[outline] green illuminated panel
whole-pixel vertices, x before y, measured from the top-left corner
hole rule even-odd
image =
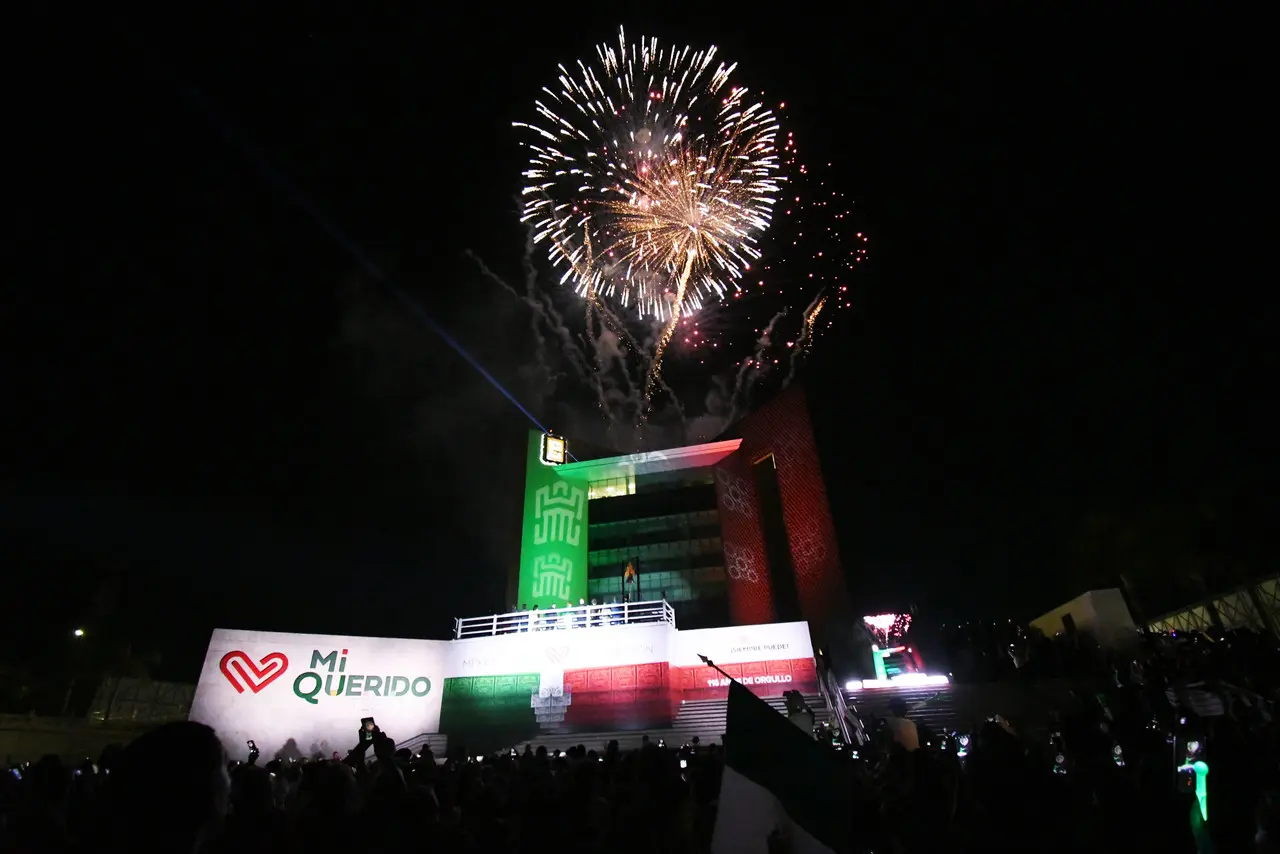
[[[535,673],[494,676],[454,677],[444,679],[440,724],[440,731],[449,735],[451,747],[454,743],[471,747],[479,751],[492,749],[500,745],[508,746],[532,737],[537,731],[537,720],[531,705],[531,696],[539,692],[540,676]]]
[[[587,493],[586,484],[561,478],[556,467],[542,462],[542,435],[531,430],[528,447],[518,595],[518,604],[541,608],[577,603],[587,595],[588,546]]]

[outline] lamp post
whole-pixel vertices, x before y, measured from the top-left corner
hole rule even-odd
[[[73,670],[69,682],[60,713],[60,717],[65,717],[68,713],[73,692],[77,682],[76,670]],[[72,635],[75,640],[82,640],[86,635],[85,629],[78,627],[73,630]]]

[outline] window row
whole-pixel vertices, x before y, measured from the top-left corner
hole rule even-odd
[[[665,597],[666,601],[673,603],[692,601],[723,596],[726,577],[723,567],[711,567],[695,570],[653,573],[639,576],[636,584],[627,586],[621,577],[588,579],[588,596],[603,602],[620,600],[624,595],[633,594],[636,601],[650,601]]]
[[[590,551],[588,555],[589,567],[625,566],[628,561],[634,561],[642,564],[651,563],[656,560],[692,558],[702,556],[721,555],[723,550],[722,540],[717,536],[697,539],[648,544],[621,548],[612,548]]]
[[[692,585],[696,587],[706,584],[724,581],[727,577],[723,566],[715,566],[701,568],[659,572],[652,573],[641,576],[641,580],[662,589],[666,586],[678,584]]]
[[[588,483],[588,500],[616,497],[636,494],[636,484],[634,475],[626,476],[596,481]]]
[[[593,541],[597,538],[608,538],[669,531],[673,532],[719,524],[718,512],[714,509],[663,515],[590,525],[589,536]]]
[[[719,525],[714,524],[693,528],[688,528],[618,536],[598,536],[593,534],[590,539],[591,550],[634,549],[659,544],[689,541],[719,537],[721,532]]]

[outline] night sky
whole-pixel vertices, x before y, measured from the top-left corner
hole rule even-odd
[[[8,650],[19,654],[59,640],[101,607],[100,632],[162,653],[160,675],[192,681],[213,626],[443,638],[453,618],[498,610],[517,551],[525,419],[220,132],[234,125],[378,266],[548,425],[566,431],[592,416],[566,382],[549,391],[527,373],[534,345],[527,308],[480,275],[468,248],[505,279],[520,282],[524,238],[516,214],[522,157],[510,122],[530,118],[533,97],[560,63],[586,54],[620,25],[670,41],[718,44],[747,84],[782,97],[805,159],[828,162],[870,237],[869,259],[850,280],[850,299],[799,374],[811,396],[850,587],[865,610],[914,604],[938,620],[969,614],[1030,618],[1076,593],[1065,570],[1072,538],[1087,514],[1208,496],[1226,506],[1274,506],[1274,301],[1262,164],[1270,161],[1263,55],[1225,25],[1203,21],[1005,19],[951,11],[766,14],[638,18],[625,7],[460,7],[443,16],[189,20],[159,37],[159,21],[50,42],[9,106],[9,244],[18,246],[4,300],[6,450],[3,533]]]

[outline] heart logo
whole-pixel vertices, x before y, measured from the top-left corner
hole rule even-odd
[[[220,670],[237,692],[242,694],[246,688],[256,694],[284,673],[288,666],[288,659],[283,653],[275,652],[265,655],[256,665],[244,651],[234,650],[225,654],[220,662]]]
[[[568,658],[570,650],[568,646],[562,646],[560,647],[554,647],[546,649],[546,656],[553,664],[561,664]]]

